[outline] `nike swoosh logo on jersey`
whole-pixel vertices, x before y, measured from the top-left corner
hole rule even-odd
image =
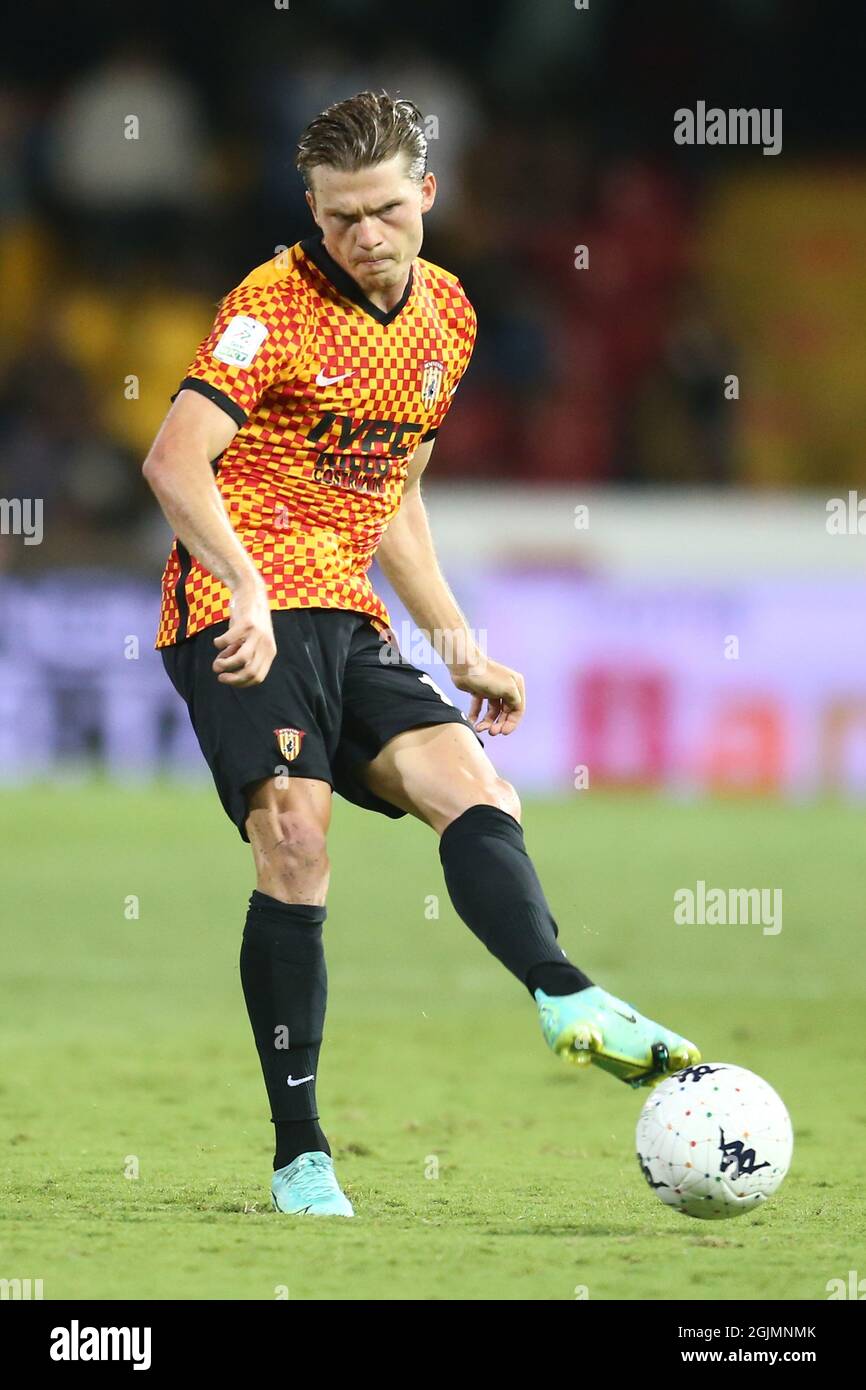
[[[321,369],[316,378],[316,386],[323,387],[331,385],[341,381],[353,375],[357,369],[352,369],[351,371],[334,376],[327,376]]]
[[[287,1084],[291,1087],[299,1086],[300,1085],[313,1080],[315,1076],[311,1075],[296,1080],[290,1075],[287,1079]]]

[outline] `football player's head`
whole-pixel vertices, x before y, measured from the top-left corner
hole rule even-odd
[[[323,233],[325,247],[334,260],[355,279],[368,296],[403,290],[411,263],[420,250],[423,237],[422,215],[433,205],[436,188],[435,176],[427,170],[427,142],[421,114],[413,102],[367,91],[329,107],[312,121],[300,140],[296,162],[307,186],[306,197],[314,218]]]

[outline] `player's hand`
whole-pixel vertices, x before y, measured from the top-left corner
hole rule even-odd
[[[468,716],[470,722],[478,733],[489,732],[491,736],[513,733],[525,712],[525,683],[521,674],[497,662],[485,658],[471,667],[451,669],[452,680],[458,689],[470,693],[473,697]],[[481,718],[485,699],[487,703],[486,711]]]
[[[228,629],[213,641],[220,654],[212,664],[220,682],[240,687],[260,684],[266,678],[276,653],[276,645],[266,589],[262,583],[252,587],[235,590],[231,603],[231,615]]]

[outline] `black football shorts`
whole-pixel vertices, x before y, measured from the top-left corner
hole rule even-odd
[[[405,813],[372,793],[358,774],[392,737],[411,728],[453,722],[470,725],[466,716],[442,694],[429,676],[402,658],[392,638],[386,642],[366,616],[351,610],[319,609],[276,610],[272,614],[277,650],[271,669],[261,685],[239,688],[220,682],[211,666],[218,653],[213,640],[229,627],[224,620],[161,652],[167,674],[183,699],[224,808],[246,841],[246,787],[261,780],[280,775],[322,780],[350,802],[395,818]]]

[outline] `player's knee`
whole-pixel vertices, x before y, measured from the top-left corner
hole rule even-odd
[[[521,804],[515,788],[506,779],[498,778],[495,790],[497,798],[495,804],[504,812],[510,815],[519,822],[521,818]]]
[[[519,822],[521,817],[521,805],[515,788],[505,779],[496,777],[488,781],[484,781],[477,785],[470,805],[488,805],[496,808],[511,816]],[[461,810],[470,809],[468,805]]]
[[[277,819],[280,835],[278,847],[287,858],[300,865],[312,868],[327,864],[327,841],[325,831],[310,818],[291,812],[278,813]]]
[[[302,885],[308,888],[321,888],[326,886],[329,872],[326,833],[315,821],[292,812],[281,812],[276,817],[277,838],[268,856],[270,862],[269,867],[287,884]]]

